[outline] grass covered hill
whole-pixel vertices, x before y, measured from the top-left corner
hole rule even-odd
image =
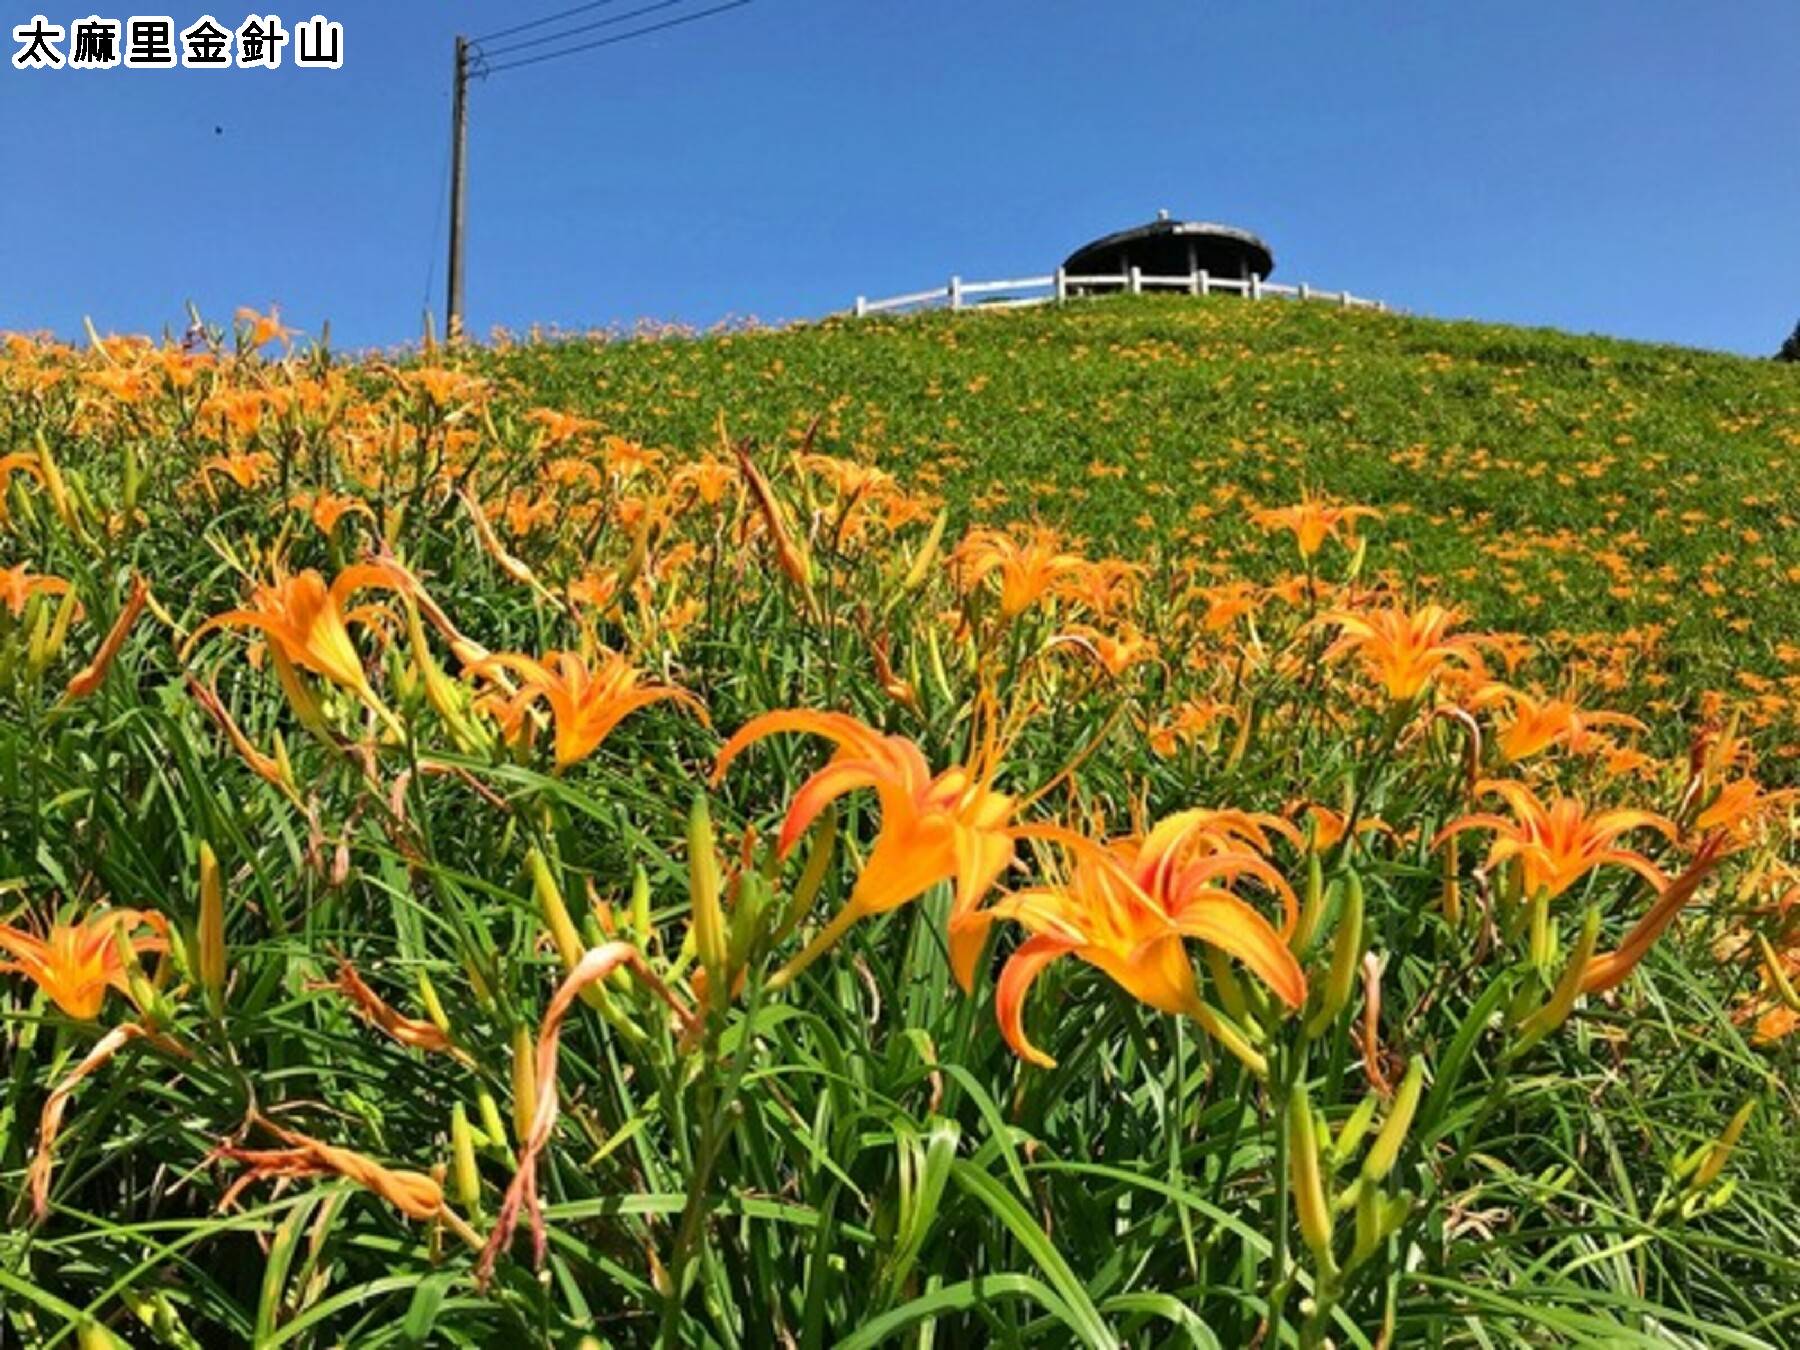
[[[0,339],[0,1345],[43,1347],[850,1347],[1782,1347],[1800,1336],[1800,883],[1794,498],[1800,371],[1689,352],[1291,304],[1128,300],[694,337],[450,347],[349,359],[250,311],[184,341]]]
[[[1283,505],[1308,490],[1383,509],[1379,555],[1418,588],[1442,585],[1482,623],[1556,637],[1577,653],[1584,633],[1641,637],[1647,699],[1711,682],[1738,694],[1800,691],[1800,366],[1599,338],[1296,304],[1148,297],[1033,310],[855,321],[703,339],[517,347],[494,364],[524,397],[586,413],[620,434],[676,447],[706,443],[720,408],[730,409],[731,434],[796,445],[817,416],[819,449],[864,457],[939,492],[969,516],[1038,519],[1067,528],[1099,549],[1131,554],[1149,539],[1190,542],[1197,558],[1226,572],[1266,569],[1268,553],[1248,518],[1254,505]]]

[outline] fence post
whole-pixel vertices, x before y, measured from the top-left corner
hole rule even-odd
[[[1190,295],[1197,296],[1200,294],[1200,271],[1196,268],[1190,270],[1189,281],[1188,287]]]
[[[963,307],[962,284],[960,276],[953,275],[949,280],[948,287],[948,296],[950,307],[954,310],[958,310]]]
[[[1208,269],[1202,268],[1198,272],[1198,294],[1203,297],[1208,296],[1210,292],[1210,275]]]
[[[1141,268],[1134,264],[1129,270],[1129,288],[1131,293],[1135,295],[1142,293],[1141,274]]]
[[[1067,282],[1065,269],[1060,266],[1056,269],[1053,284],[1053,293],[1055,302],[1060,305],[1067,300]]]
[[[1310,290],[1307,283],[1302,282],[1298,284],[1297,293],[1298,300],[1305,301],[1310,298]]]
[[[1350,293],[1346,290],[1340,291],[1340,303],[1342,307],[1347,309],[1351,307],[1352,301]]]
[[[867,313],[867,301],[865,296],[859,295],[855,298],[854,313],[855,317],[860,318],[865,317]]]
[[[1249,277],[1249,298],[1259,301],[1262,297],[1261,284],[1262,280],[1261,275],[1252,271]]]

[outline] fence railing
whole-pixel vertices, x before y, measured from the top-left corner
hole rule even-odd
[[[1074,275],[1059,269],[1051,275],[989,281],[966,282],[959,276],[950,277],[946,286],[879,299],[857,296],[851,313],[856,317],[942,305],[954,310],[967,308],[1004,309],[1063,302],[1107,289],[1139,294],[1151,290],[1183,291],[1198,296],[1229,292],[1254,300],[1281,298],[1330,303],[1345,308],[1366,308],[1385,312],[1386,303],[1347,292],[1315,289],[1304,283],[1292,285],[1269,282],[1255,276],[1244,278],[1212,276],[1204,268],[1185,275],[1148,275],[1135,267],[1117,276]]]

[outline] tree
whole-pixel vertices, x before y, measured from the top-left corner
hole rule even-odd
[[[1800,363],[1800,322],[1796,322],[1794,329],[1786,339],[1776,354],[1774,359],[1787,362]]]

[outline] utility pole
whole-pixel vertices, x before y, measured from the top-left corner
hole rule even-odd
[[[466,210],[467,114],[466,100],[469,68],[469,41],[460,35],[455,40],[454,75],[452,105],[452,147],[447,310],[445,332],[446,340],[452,341],[464,336],[464,234]]]

